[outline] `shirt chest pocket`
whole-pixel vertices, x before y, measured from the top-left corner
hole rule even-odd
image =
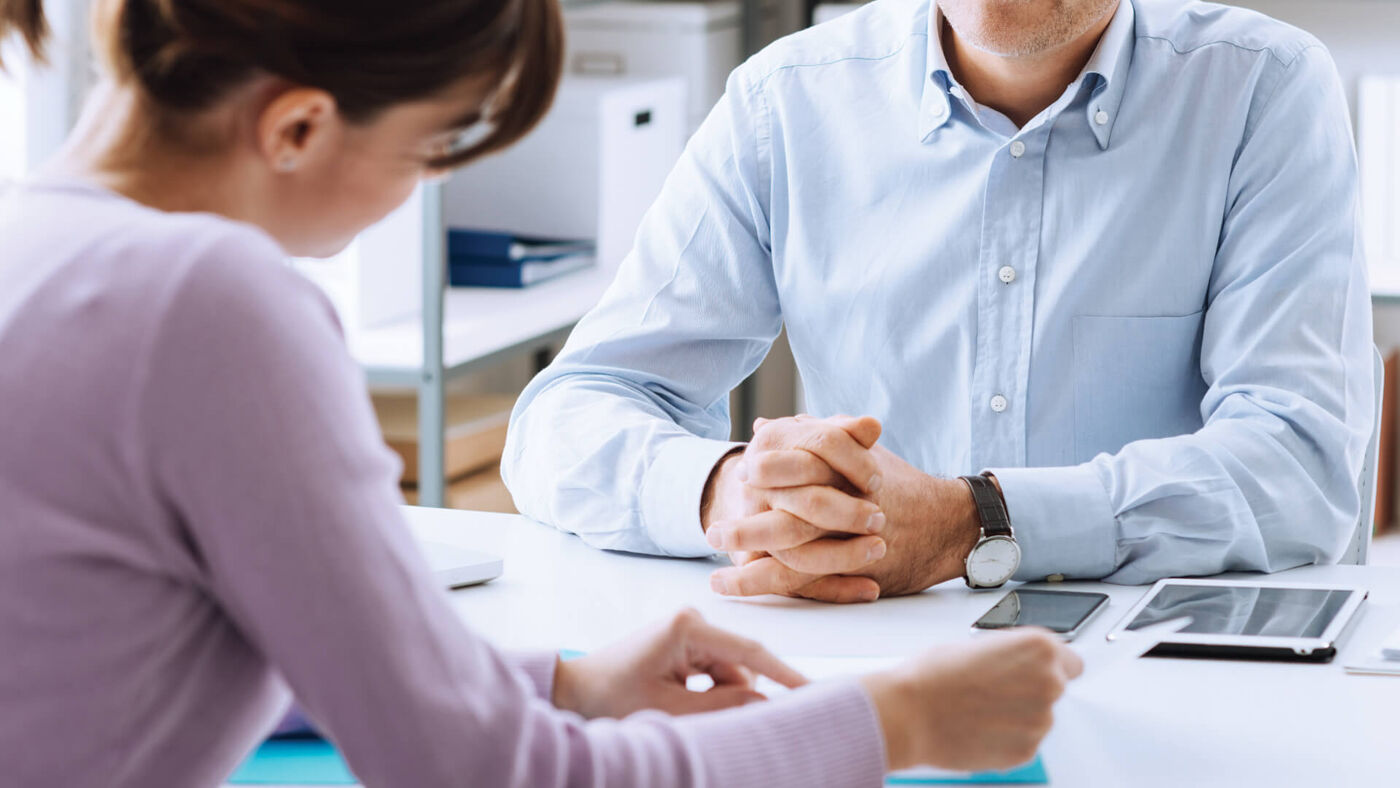
[[[1075,461],[1083,462],[1102,452],[1115,453],[1132,441],[1193,433],[1202,426],[1200,407],[1206,388],[1200,372],[1200,346],[1204,312],[1186,315],[1145,317],[1075,316],[1073,328],[1075,407]]]

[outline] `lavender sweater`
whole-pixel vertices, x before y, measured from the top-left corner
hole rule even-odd
[[[866,695],[852,682],[816,687],[743,709],[684,718],[648,713],[591,723],[549,705],[553,656],[506,657],[462,624],[426,574],[398,512],[397,465],[378,435],[359,369],[347,355],[333,312],[320,292],[285,267],[277,244],[254,228],[209,215],[160,213],[80,181],[36,181],[0,195],[0,781],[6,786],[203,786],[219,784],[283,712],[293,691],[341,748],[358,777],[371,786],[838,786],[879,784],[884,765],[877,721]]]

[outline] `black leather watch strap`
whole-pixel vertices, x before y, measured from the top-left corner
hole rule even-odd
[[[1012,536],[1012,529],[1002,496],[990,478],[980,476],[960,476],[960,480],[969,486],[977,509],[984,537],[1001,536]]]

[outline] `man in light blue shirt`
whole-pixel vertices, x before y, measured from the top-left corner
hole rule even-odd
[[[1244,9],[1168,0],[936,0],[880,0],[845,17],[778,42],[742,65],[665,185],[614,285],[516,405],[503,470],[520,510],[604,548],[690,557],[729,551],[738,565],[716,571],[712,585],[724,594],[786,593],[845,602],[919,590],[959,575],[983,531],[967,485],[952,477],[987,471],[999,486],[1021,554],[1017,580],[1061,576],[1133,583],[1236,569],[1270,571],[1339,558],[1359,517],[1358,475],[1374,418],[1370,306],[1357,228],[1356,167],[1345,100],[1328,53],[1312,36]],[[762,424],[749,447],[728,442],[727,394],[756,367],[785,325],[813,415]]]

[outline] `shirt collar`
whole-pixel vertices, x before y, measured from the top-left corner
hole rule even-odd
[[[1117,11],[1075,84],[1082,85],[1086,80],[1095,79],[1093,93],[1085,107],[1086,121],[1099,143],[1101,149],[1107,148],[1125,89],[1135,41],[1135,14],[1131,0],[1121,0]],[[927,39],[927,77],[922,94],[919,135],[923,140],[952,117],[949,89],[957,84],[948,65],[941,42],[942,14],[935,0],[929,0]]]

